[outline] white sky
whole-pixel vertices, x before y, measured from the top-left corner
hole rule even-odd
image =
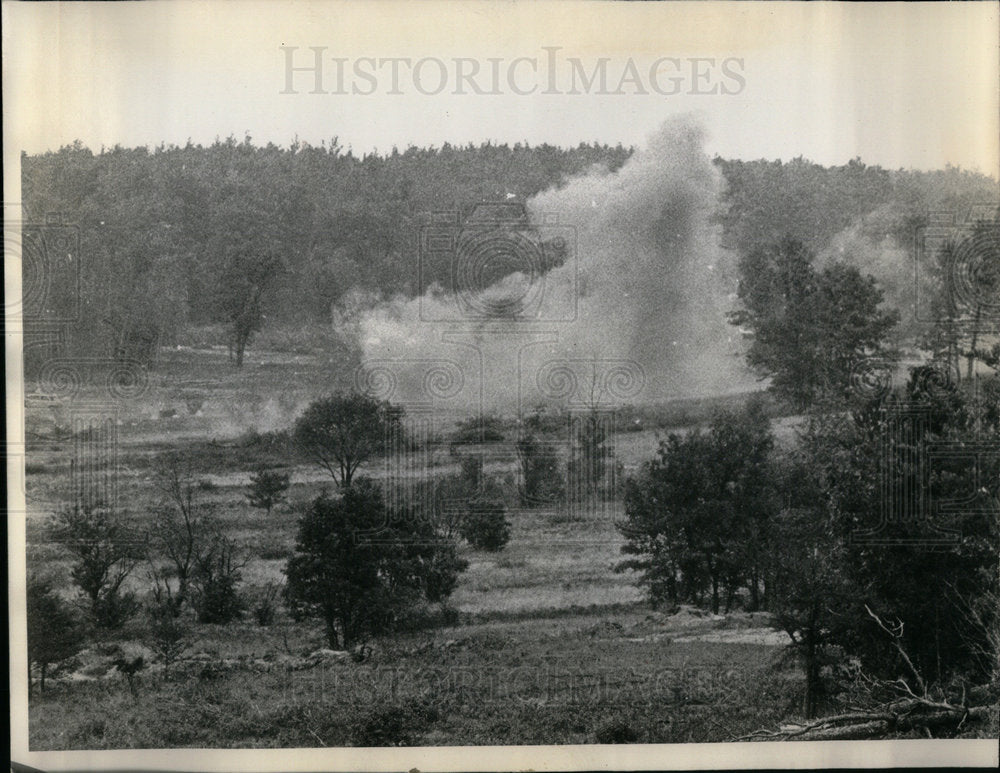
[[[703,115],[712,153],[741,158],[790,158],[800,155],[828,165],[857,157],[889,167],[939,168],[949,163],[997,175],[1000,127],[998,3],[856,4],[820,3],[403,2],[259,2],[182,0],[144,3],[4,3],[4,127],[6,152],[53,150],[78,138],[90,147],[211,141],[229,134],[287,146],[294,137],[316,144],[335,135],[357,152],[396,146],[495,141],[568,144],[594,140],[637,145],[670,113],[697,111]],[[438,95],[417,94],[404,69],[405,95],[391,95],[388,69],[381,69],[376,94],[366,95],[309,94],[312,75],[296,76],[300,94],[283,94],[286,56],[281,46],[299,46],[297,63],[311,63],[309,46],[326,46],[326,87],[333,88],[335,56],[347,59],[348,74],[357,57],[408,57],[475,58],[487,72],[486,58],[534,57],[544,66],[543,46],[559,46],[560,67],[577,56],[589,71],[605,56],[614,83],[632,56],[643,74],[658,57],[742,59],[746,85],[739,94],[514,95],[453,94],[451,85]],[[532,83],[526,64],[519,77]]]

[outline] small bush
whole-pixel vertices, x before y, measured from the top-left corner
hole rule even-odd
[[[262,465],[251,476],[247,498],[250,504],[254,507],[264,509],[269,517],[273,507],[283,501],[290,484],[290,474],[276,471]]]
[[[44,691],[46,674],[50,665],[70,658],[81,649],[84,637],[83,630],[70,609],[54,591],[50,582],[35,575],[29,575],[27,582],[27,629],[29,668],[37,666],[40,676],[40,689]]]
[[[502,500],[495,498],[481,498],[470,503],[460,528],[461,534],[474,549],[495,552],[502,550],[510,540],[510,525],[506,515],[506,507]]]
[[[167,601],[154,601],[147,610],[148,617],[147,642],[150,647],[160,658],[164,665],[164,672],[168,673],[170,667],[187,646],[188,627],[180,617],[176,605]]]
[[[596,730],[595,735],[598,744],[614,744],[637,743],[639,736],[630,723],[623,719],[617,718],[603,722]]]
[[[194,592],[193,604],[198,614],[198,622],[224,624],[239,619],[245,609],[245,603],[237,591],[237,585],[241,579],[241,570],[247,562],[246,558],[241,556],[236,542],[217,534],[210,547],[203,556],[198,556],[194,584]]]
[[[131,524],[120,514],[101,504],[78,503],[65,508],[56,515],[52,530],[52,540],[62,545],[75,560],[70,575],[85,597],[92,620],[100,629],[113,630],[121,628],[138,610],[139,606],[134,597],[124,586],[126,581],[138,562],[141,541]]]
[[[269,626],[273,623],[275,619],[277,600],[279,596],[280,586],[276,583],[268,583],[260,592],[254,603],[253,610],[254,617],[258,625],[264,627]]]
[[[374,707],[363,713],[351,726],[349,734],[352,747],[389,747],[414,745],[421,733],[437,719],[437,713],[433,708],[422,703],[409,703],[402,705],[391,705]]]
[[[204,623],[225,624],[239,619],[245,609],[245,605],[236,590],[236,580],[231,577],[217,577],[206,583],[200,589],[195,603],[198,614],[198,621]]]
[[[110,631],[115,631],[120,629],[140,611],[141,605],[133,592],[116,590],[99,597],[93,602],[92,607],[93,618],[98,627]]]

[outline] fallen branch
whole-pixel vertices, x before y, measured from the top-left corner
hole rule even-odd
[[[910,659],[907,653],[900,643],[903,636],[903,625],[902,621],[897,621],[897,624],[891,628],[884,623],[879,616],[875,614],[866,603],[865,608],[869,616],[874,619],[878,626],[889,635],[894,647],[916,679],[918,685],[925,696],[927,695],[927,690],[926,685],[921,675]]]
[[[831,716],[800,724],[796,723],[788,724],[775,731],[759,730],[735,740],[744,741],[797,740],[859,740],[877,738],[893,733],[901,733],[916,730],[929,731],[942,728],[956,730],[968,721],[979,721],[987,719],[996,706],[983,706],[968,708],[919,699],[895,702],[889,707],[876,711],[854,712]]]

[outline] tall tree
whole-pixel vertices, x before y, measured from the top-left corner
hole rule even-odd
[[[341,487],[350,487],[355,473],[360,465],[387,447],[387,443],[401,432],[402,410],[368,395],[353,392],[331,396],[314,401],[297,420],[294,429],[294,440],[303,454],[327,471]]]
[[[709,590],[712,610],[717,613],[725,590],[727,608],[731,605],[736,589],[745,582],[758,582],[761,572],[760,547],[773,499],[768,490],[769,467],[768,456],[773,442],[768,419],[758,406],[750,406],[741,414],[718,414],[707,433],[697,429],[684,436],[673,434],[661,442],[656,458],[646,463],[639,474],[627,480],[625,498],[626,520],[619,526],[626,539],[622,552],[635,557],[621,563],[618,568],[638,571],[653,600],[701,600],[704,592]]]
[[[229,326],[229,347],[237,368],[242,367],[246,348],[255,334],[261,330],[265,319],[264,306],[265,295],[283,269],[282,261],[277,255],[265,250],[246,248],[232,251],[227,258],[219,283],[218,301],[219,311]]]
[[[948,241],[939,248],[929,272],[932,283],[931,311],[934,320],[925,342],[936,357],[949,363],[953,378],[960,382],[962,375],[962,358],[965,360],[965,378],[972,378],[978,361],[996,370],[1000,361],[1000,344],[989,344],[1000,312],[1000,214],[993,220],[982,220],[974,224],[969,233],[962,239]]]
[[[771,379],[771,390],[801,410],[818,398],[842,399],[850,390],[852,372],[861,360],[873,357],[890,359],[885,339],[898,320],[897,312],[881,310],[883,295],[873,279],[844,263],[833,263],[818,272],[813,265],[813,255],[800,242],[786,240],[774,246],[756,249],[741,260],[738,295],[743,308],[730,314],[730,323],[748,328],[752,332],[753,340],[747,353],[747,362],[763,376]]]
[[[458,575],[468,564],[457,557],[453,542],[436,536],[427,520],[412,512],[388,513],[377,488],[369,481],[362,479],[343,489],[338,499],[321,496],[313,502],[300,520],[295,554],[289,559],[285,571],[287,577],[286,596],[295,616],[322,618],[330,648],[350,647],[390,627],[401,612],[421,598],[440,602],[453,591]]]

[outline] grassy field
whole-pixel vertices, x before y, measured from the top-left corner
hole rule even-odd
[[[726,621],[651,613],[637,605],[550,612],[449,626],[375,642],[370,659],[363,663],[307,657],[323,644],[313,627],[283,622],[264,629],[250,625],[200,626],[184,658],[166,674],[156,665],[137,675],[132,687],[100,657],[100,644],[77,658],[89,664],[31,701],[30,715],[32,749],[74,749],[188,747],[260,747],[721,741],[733,738],[794,712],[798,672],[779,662],[775,645],[741,641],[739,635],[724,643],[710,641],[721,626],[753,625],[745,619]],[[115,643],[138,652],[137,643]]]
[[[110,641],[94,643],[66,666],[29,705],[32,749],[373,745],[724,741],[794,714],[798,679],[796,666],[780,661],[782,637],[767,632],[766,620],[742,614],[723,618],[664,614],[646,607],[631,575],[612,571],[620,559],[619,502],[570,512],[563,508],[511,511],[512,540],[501,554],[460,550],[470,563],[449,603],[452,611],[428,610],[429,625],[373,642],[372,656],[364,662],[309,656],[326,646],[319,625],[292,622],[281,611],[272,625],[194,626],[181,660],[166,674],[147,648],[138,621]],[[228,533],[253,550],[242,587],[250,597],[282,579],[282,568],[294,545],[297,512],[330,481],[319,469],[287,457],[258,433],[286,429],[306,403],[342,378],[327,361],[304,354],[252,356],[241,373],[228,366],[225,350],[166,351],[143,394],[115,407],[113,463],[117,506],[141,525],[159,501],[153,478],[170,454],[183,453],[198,473],[198,497]],[[84,384],[74,404],[29,397],[26,428],[29,565],[60,573],[69,598],[68,557],[47,539],[45,523],[71,496],[71,462],[78,450],[73,411],[100,390]],[[651,407],[615,439],[616,455],[629,471],[653,455],[660,435],[705,420],[708,404]],[[293,477],[288,501],[268,515],[246,504],[248,474],[262,461],[285,465]],[[516,463],[510,437],[488,451],[487,473],[510,480]],[[109,664],[114,652],[143,653],[146,665],[131,684]],[[459,460],[444,445],[426,458],[425,477],[457,472]],[[134,589],[145,593],[148,584],[141,569],[130,579]],[[377,461],[364,471],[377,478],[385,473]]]

